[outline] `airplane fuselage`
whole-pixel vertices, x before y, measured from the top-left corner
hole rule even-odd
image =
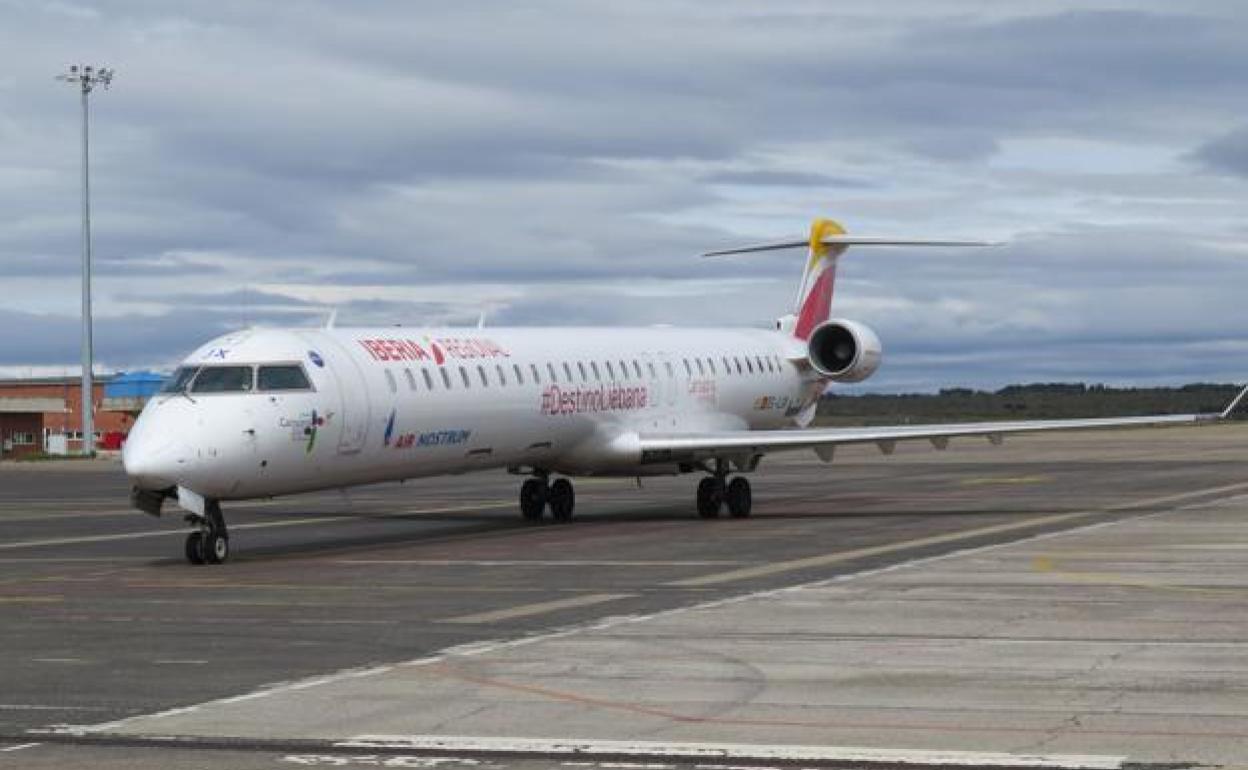
[[[816,401],[826,382],[794,362],[806,353],[803,345],[781,331],[655,328],[611,329],[385,328],[244,330],[212,340],[187,357],[175,377],[209,371],[217,385],[207,387],[201,373],[186,389],[157,395],[136,422],[125,449],[128,472],[145,488],[184,487],[216,500],[245,499],[383,481],[502,468],[580,475],[648,475],[680,472],[677,464],[643,457],[633,440],[638,433],[766,430],[790,426]],[[306,376],[305,384],[290,375],[293,366]]]

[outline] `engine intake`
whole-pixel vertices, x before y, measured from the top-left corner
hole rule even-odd
[[[834,381],[852,383],[867,380],[879,367],[882,360],[882,345],[877,335],[869,327],[857,322],[841,319],[832,319],[818,326],[810,335],[808,343],[808,355],[811,365],[817,372]]]

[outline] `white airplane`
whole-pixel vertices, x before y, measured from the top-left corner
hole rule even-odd
[[[828,463],[839,445],[873,443],[888,454],[898,441],[925,440],[942,450],[953,437],[986,436],[996,444],[1009,433],[1199,422],[1228,416],[1243,393],[1222,414],[828,429],[808,428],[828,383],[861,382],[881,364],[882,346],[876,334],[861,322],[830,317],[837,259],[853,245],[969,246],[980,242],[849,236],[835,221],[815,220],[809,239],[711,252],[710,256],[809,246],[809,254],[794,313],[778,320],[775,329],[582,328],[317,328],[241,330],[212,340],[188,356],[134,424],[122,453],[135,507],[158,517],[166,499],[175,499],[195,529],[186,539],[185,556],[193,563],[222,563],[231,550],[220,502],[496,468],[529,477],[520,487],[519,507],[524,519],[569,521],[576,505],[571,477],[700,474],[695,507],[702,518],[750,516],[752,500],[749,474],[769,452],[811,450]]]

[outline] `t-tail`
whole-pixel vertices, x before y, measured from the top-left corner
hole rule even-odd
[[[841,255],[851,246],[930,246],[945,247],[994,245],[989,242],[974,240],[927,239],[849,235],[839,223],[830,219],[819,218],[812,222],[809,239],[754,245],[710,252],[703,255],[707,257],[805,247],[808,247],[808,256],[796,300],[794,312],[793,335],[807,341],[815,329],[830,319],[838,261]]]

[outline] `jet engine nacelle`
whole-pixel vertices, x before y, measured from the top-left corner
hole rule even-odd
[[[817,372],[834,381],[851,383],[860,382],[871,376],[880,366],[882,359],[882,344],[873,330],[861,323],[843,319],[831,319],[816,327],[810,335],[808,343],[808,357],[812,366]]]

